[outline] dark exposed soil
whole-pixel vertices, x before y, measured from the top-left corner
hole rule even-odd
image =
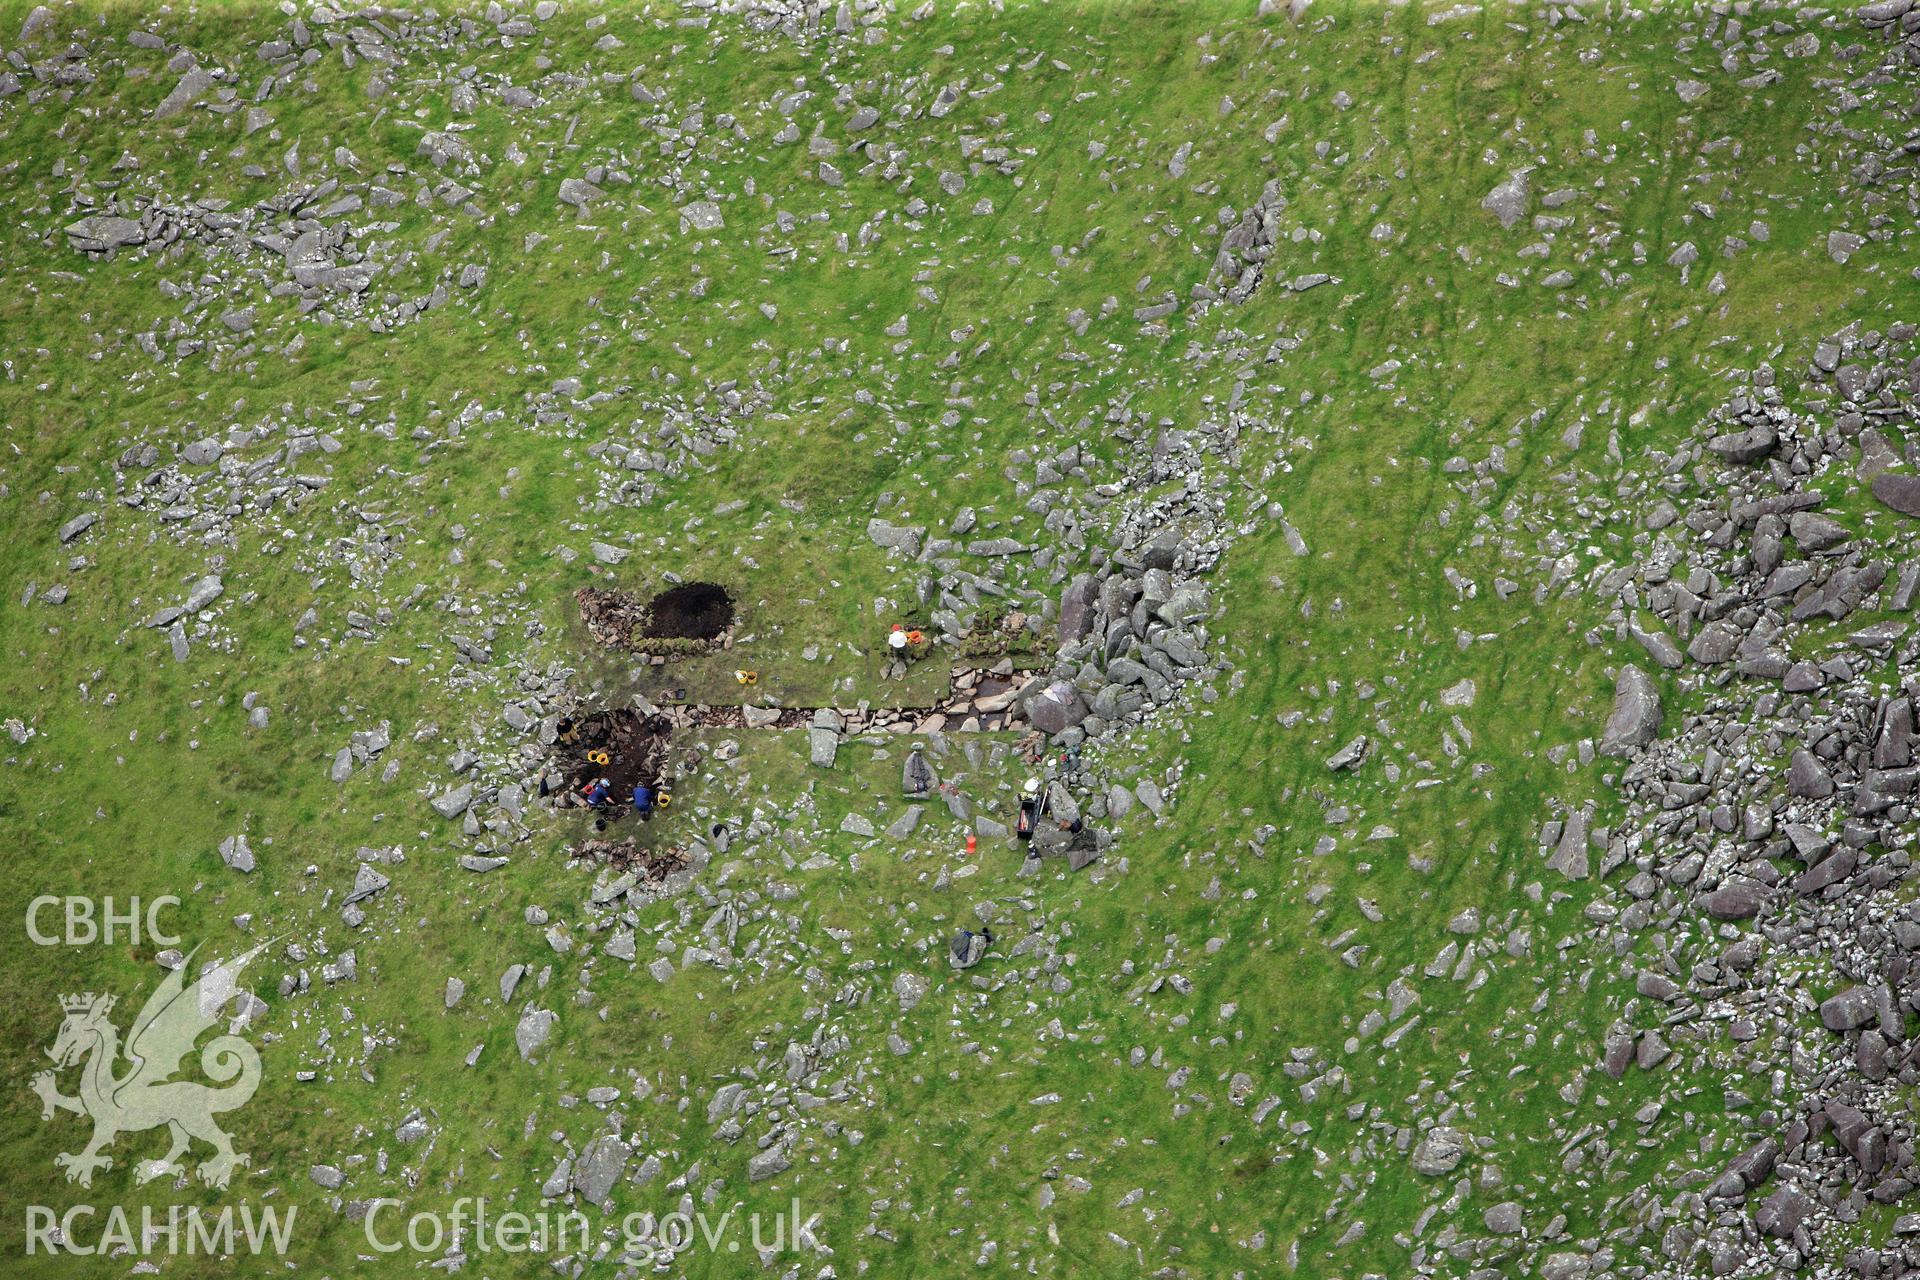
[[[633,787],[638,781],[657,787],[667,764],[671,724],[662,716],[647,717],[629,709],[610,709],[577,717],[556,744],[557,763],[570,789],[577,793],[598,777],[608,778],[615,807],[627,804]],[[605,752],[608,758],[604,764],[590,757],[593,752]]]
[[[725,588],[713,583],[690,582],[673,587],[656,595],[648,605],[641,635],[654,638],[679,638],[705,640],[718,638],[734,621],[734,604]]]

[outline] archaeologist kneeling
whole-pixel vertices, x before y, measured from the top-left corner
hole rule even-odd
[[[950,948],[949,959],[953,968],[962,970],[974,967],[983,959],[993,940],[990,927],[984,925],[980,934],[964,928],[955,935]]]

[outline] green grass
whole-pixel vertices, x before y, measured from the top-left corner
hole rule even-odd
[[[16,911],[38,892],[182,897],[177,931],[213,955],[265,936],[301,943],[312,992],[268,1003],[262,1092],[233,1122],[252,1163],[232,1195],[301,1208],[292,1260],[313,1275],[389,1274],[305,1170],[343,1163],[349,1199],[399,1194],[413,1211],[476,1195],[531,1208],[556,1161],[606,1127],[588,1087],[650,1085],[615,1108],[659,1179],[615,1193],[615,1215],[704,1193],[744,1214],[805,1202],[843,1275],[971,1274],[984,1243],[1036,1274],[1394,1275],[1410,1266],[1397,1235],[1454,1187],[1412,1174],[1394,1134],[1444,1110],[1487,1147],[1462,1167],[1479,1181],[1426,1235],[1522,1194],[1567,1214],[1567,1246],[1615,1227],[1618,1198],[1744,1146],[1747,1118],[1718,1104],[1740,1066],[1677,1036],[1676,1076],[1703,1101],[1570,1170],[1561,1142],[1593,1119],[1631,1114],[1671,1084],[1592,1069],[1632,978],[1582,927],[1595,891],[1543,867],[1540,823],[1587,802],[1613,821],[1607,766],[1569,765],[1605,719],[1614,665],[1641,658],[1577,584],[1649,546],[1644,529],[1579,511],[1694,434],[1734,371],[1771,359],[1792,389],[1812,339],[1896,304],[1873,274],[1909,266],[1879,244],[1840,267],[1823,250],[1844,175],[1800,153],[1825,105],[1836,40],[1759,91],[1722,77],[1689,109],[1671,84],[1715,65],[1683,10],[1557,26],[1504,9],[1433,27],[1420,7],[1314,6],[1302,26],[1223,5],[1077,3],[890,18],[883,37],[796,44],[723,19],[685,29],[668,8],[568,10],[513,47],[410,55],[382,106],[334,53],[266,103],[274,125],[243,138],[238,114],[145,118],[174,83],[164,55],[111,41],[117,68],[72,96],[0,102],[7,378],[1,382],[0,712],[34,727],[0,788]],[[1143,449],[1107,428],[1116,405],[1183,430],[1218,421],[1237,390],[1249,424],[1201,469],[1241,533],[1210,582],[1223,675],[1184,712],[1089,759],[1115,781],[1168,784],[1171,811],[1127,817],[1101,871],[1024,880],[996,846],[960,881],[962,830],[937,803],[904,848],[838,833],[845,813],[892,820],[903,739],[848,743],[830,774],[806,765],[803,734],[710,733],[741,750],[688,783],[653,839],[760,816],[785,833],[719,854],[697,895],[639,910],[637,964],[599,957],[589,870],[565,859],[578,824],[538,812],[505,868],[476,877],[453,863],[469,845],[425,806],[461,745],[513,762],[500,714],[522,669],[562,668],[608,697],[670,684],[725,702],[738,664],[789,705],[931,700],[938,664],[885,688],[877,646],[929,570],[871,545],[869,518],[944,530],[969,505],[986,535],[1055,545],[1056,561],[998,566],[1017,606],[1033,607],[1088,561],[1028,508],[1034,460],[1078,443],[1093,484],[1119,481]],[[473,262],[489,280],[392,335],[307,319],[260,287],[250,349],[154,363],[132,339],[191,313],[161,290],[223,266],[196,253],[92,263],[66,249],[57,156],[96,185],[123,151],[171,198],[267,199],[296,137],[314,179],[345,146],[376,176],[453,116],[447,76],[466,63],[549,98],[535,113],[484,100],[465,134],[482,218],[408,197],[361,239],[413,250],[375,289],[413,298]],[[121,450],[309,419],[346,446],[295,468],[330,480],[295,512],[243,513],[221,545],[116,500]],[[669,573],[728,584],[744,610],[736,653],[637,672],[584,641],[571,593],[587,583],[650,591]],[[113,990],[126,1006],[158,979],[154,945],[42,949],[0,930],[0,1076],[25,1087],[68,991]],[[42,1123],[28,1095],[0,1121],[9,1202],[224,1203],[212,1192],[130,1184],[138,1137],[90,1193],[52,1180],[80,1122]],[[1267,284],[1247,303],[1140,325],[1132,310],[1206,281],[1224,206],[1244,210],[1271,178],[1287,200]],[[817,1027],[836,1045],[798,1111],[792,1172],[747,1182],[759,1119],[729,1144],[704,1119],[719,1083],[766,1092]],[[163,19],[128,6],[59,11],[98,47],[145,22],[253,84],[279,12],[230,2]],[[841,187],[821,184],[805,135],[841,136],[835,84],[882,112],[901,172],[840,153]],[[983,900],[1058,946],[956,975],[940,951]],[[1478,201],[1523,163],[1538,193],[1576,188],[1543,259]],[[184,664],[144,622],[220,555],[227,590]],[[742,913],[735,969],[645,973],[664,936],[676,968],[722,896]],[[553,81],[538,61],[626,73],[666,96],[664,122],[704,113],[697,141],[662,136],[622,81]],[[338,915],[363,845],[406,853],[358,931]],[[400,775],[327,780],[332,753],[385,720]],[[1005,756],[941,769],[1004,818],[1023,769]],[[1415,1031],[1344,1047],[1396,978],[1418,991]],[[560,181],[600,162],[632,174],[579,223],[554,203]],[[1461,981],[1422,975],[1471,907],[1486,950]],[[513,1050],[518,1010],[531,993],[561,1021],[535,1064]],[[677,473],[623,471],[593,446],[662,448]],[[943,119],[889,114],[963,78],[973,90]],[[680,198],[722,199],[723,232],[681,233]],[[244,879],[219,864],[217,842],[245,830],[262,866]],[[1359,732],[1376,742],[1363,770],[1332,775],[1324,759]],[[357,953],[358,981],[326,988],[319,946]],[[1442,1275],[1522,1266],[1519,1253],[1435,1260]],[[663,427],[731,434],[704,456],[671,449]],[[567,376],[613,397],[588,407],[543,399]],[[69,603],[12,608],[29,583],[70,585]],[[1886,513],[1836,500],[1835,516],[1870,538]],[[693,1253],[686,1275],[740,1275],[739,1258]],[[934,988],[901,1014],[891,982],[911,970]],[[452,635],[489,639],[492,666],[458,663]],[[1892,121],[1891,86],[1869,91],[1856,123]],[[525,918],[536,905],[574,941],[563,956]],[[798,145],[771,141],[802,78]],[[1770,236],[1724,258],[1720,240],[1760,219]],[[511,1010],[496,985],[510,963],[534,966]],[[67,548],[54,530],[85,508],[103,521]],[[392,1131],[418,1109],[433,1140],[404,1148]],[[242,1274],[230,1262],[172,1261],[175,1276]],[[92,1275],[97,1262],[33,1260],[36,1275]],[[346,612],[386,610],[371,639],[347,635]],[[1536,602],[1544,565],[1566,555],[1572,575]],[[1309,550],[1296,557],[1266,505],[1278,502]],[[632,551],[617,569],[592,566],[591,540]],[[1664,261],[1686,239],[1702,252],[1686,278]],[[1468,678],[1473,705],[1443,708],[1438,693]],[[247,729],[247,692],[272,709],[268,729]],[[1301,294],[1281,282],[1310,271],[1340,279]],[[490,1259],[486,1274],[535,1274],[537,1262]],[[6,0],[0,32],[17,33],[30,5]],[[1247,1109],[1226,1096],[1235,1071],[1255,1081]]]

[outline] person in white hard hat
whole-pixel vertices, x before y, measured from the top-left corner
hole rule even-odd
[[[888,655],[884,677],[888,679],[904,679],[907,670],[909,638],[903,626],[896,623],[892,627],[887,639]]]

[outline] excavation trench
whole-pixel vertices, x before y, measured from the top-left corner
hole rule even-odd
[[[572,858],[611,867],[618,872],[632,872],[640,884],[653,884],[690,865],[691,860],[686,850],[677,846],[657,849],[644,847],[632,836],[615,840],[591,839],[581,842],[573,851]]]
[[[947,732],[1019,732],[1029,727],[1015,700],[1030,677],[956,668],[954,682],[946,699],[925,707],[770,707],[667,701],[657,711],[675,726],[760,729],[796,729],[810,726],[819,712],[826,709],[839,717],[846,737],[871,732],[920,733]]]
[[[718,639],[734,621],[734,603],[725,589],[713,583],[692,582],[676,586],[656,594],[646,607],[646,617],[641,629],[643,637],[703,640]]]
[[[646,601],[627,591],[586,586],[576,590],[582,621],[590,635],[603,646],[669,658],[682,657],[708,651],[724,642],[736,619],[733,599],[725,588],[715,583],[691,582],[667,588]]]
[[[663,715],[648,715],[632,709],[609,709],[560,720],[555,741],[555,763],[567,790],[579,795],[598,778],[607,779],[614,802],[624,801],[638,782],[657,788],[668,762],[672,722]]]
[[[556,727],[550,776],[563,791],[562,804],[575,804],[598,779],[607,779],[608,790],[602,819],[614,820],[631,815],[632,788],[641,783],[656,791],[671,790],[673,779],[672,740],[676,730],[700,728],[793,730],[811,727],[822,710],[831,711],[845,737],[869,733],[1018,732],[1029,728],[1015,701],[1028,678],[957,667],[948,698],[928,708],[877,708],[751,707],[725,704],[671,703],[661,707],[611,708],[561,717]],[[574,849],[574,856],[644,870],[670,855],[668,850],[651,851],[628,840],[587,839]]]

